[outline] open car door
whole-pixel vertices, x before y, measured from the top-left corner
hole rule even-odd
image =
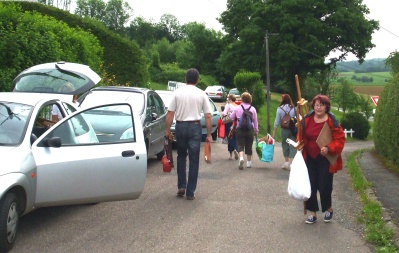
[[[140,196],[144,188],[147,170],[147,155],[139,116],[133,112],[129,104],[112,104],[94,107],[79,111],[59,121],[51,130],[46,132],[33,143],[32,151],[37,167],[36,207],[47,206],[77,204],[136,199]]]

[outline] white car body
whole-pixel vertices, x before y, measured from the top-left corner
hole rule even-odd
[[[29,73],[33,74],[31,80],[47,76],[54,80],[58,78],[66,80],[69,75],[76,77],[82,71],[82,76],[91,76],[86,83],[90,87],[100,80],[86,65],[76,69],[77,65],[62,62],[40,65],[23,72],[23,78],[16,78],[14,92],[0,92],[0,159],[3,164],[0,168],[0,252],[6,252],[12,248],[16,237],[19,217],[41,207],[137,199],[143,191],[147,173],[147,154],[139,115],[129,104],[125,103],[101,105],[77,111],[71,100],[72,91],[69,95],[51,94],[52,87],[44,85],[46,81],[35,83],[29,82]],[[50,108],[57,104],[64,117],[58,122],[51,122]],[[18,80],[24,80],[29,87],[23,85],[19,86]],[[50,75],[39,73],[41,68],[46,73],[55,72]],[[104,122],[101,126],[95,126],[94,122]],[[54,73],[60,68],[64,69],[56,75]],[[37,93],[33,90],[43,91],[48,93]]]

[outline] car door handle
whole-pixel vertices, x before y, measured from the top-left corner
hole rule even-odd
[[[135,155],[135,152],[133,150],[129,150],[127,151],[123,151],[122,153],[122,157],[130,157]]]

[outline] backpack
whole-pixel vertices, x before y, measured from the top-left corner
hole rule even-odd
[[[286,111],[281,107],[281,108],[285,113],[285,114],[282,118],[280,123],[281,127],[281,128],[290,129],[290,125],[291,117],[289,113],[290,113],[290,111],[294,108],[291,108],[288,112]]]
[[[251,106],[247,109],[244,108],[242,104],[241,106],[243,110],[243,113],[240,119],[239,118],[238,127],[239,128],[244,131],[248,131],[253,128],[252,121],[253,123],[253,115],[251,111],[250,110]]]

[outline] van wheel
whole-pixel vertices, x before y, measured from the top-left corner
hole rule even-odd
[[[0,204],[0,252],[6,252],[10,250],[13,246],[16,238],[18,222],[19,218],[18,207],[17,196],[13,193],[7,193],[1,201]]]

